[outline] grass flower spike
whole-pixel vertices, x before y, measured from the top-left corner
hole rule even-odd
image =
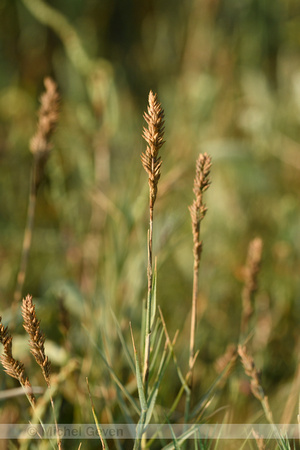
[[[203,201],[203,194],[208,188],[210,184],[210,179],[209,179],[211,164],[211,159],[205,152],[204,154],[200,154],[196,162],[196,173],[194,181],[194,186],[193,191],[195,195],[195,199],[189,209],[191,215],[192,223],[193,237],[194,245],[193,249],[194,253],[194,267],[198,268],[199,267],[202,248],[202,242],[200,239],[200,223],[203,219],[207,211],[207,209]]]
[[[143,133],[143,137],[148,144],[145,152],[141,156],[143,166],[149,176],[150,200],[150,213],[153,209],[157,193],[157,186],[160,176],[160,170],[162,162],[160,156],[158,156],[158,152],[164,143],[163,139],[164,129],[164,112],[160,104],[157,99],[157,95],[150,91],[148,99],[149,104],[148,107],[148,112],[144,112],[144,118],[148,125],[148,129],[144,127]]]
[[[265,413],[266,417],[270,424],[273,424],[273,415],[270,409],[268,398],[265,394],[263,388],[261,384],[261,372],[257,369],[253,359],[251,355],[247,351],[245,346],[239,345],[238,348],[238,353],[241,359],[246,374],[250,379],[251,393],[260,401]]]
[[[32,301],[32,296],[28,295],[23,299],[22,310],[22,314],[24,322],[24,328],[28,334],[30,338],[30,346],[31,352],[35,359],[38,365],[41,367],[44,378],[48,386],[50,386],[50,380],[51,364],[48,358],[45,354],[44,344],[45,340],[45,336],[40,329],[40,322],[37,318],[34,305]]]
[[[147,392],[147,383],[149,371],[150,359],[151,316],[153,307],[152,302],[152,279],[153,275],[152,264],[152,251],[153,229],[153,214],[154,206],[157,194],[157,187],[160,176],[160,170],[162,162],[159,151],[164,143],[163,137],[164,131],[164,112],[160,104],[157,99],[157,95],[150,91],[148,99],[148,109],[144,114],[144,118],[149,127],[143,129],[143,137],[147,143],[146,151],[141,156],[141,160],[144,168],[148,175],[149,189],[149,212],[150,218],[149,222],[148,243],[148,266],[147,268],[148,282],[147,309],[146,314],[145,340],[144,357],[144,370],[143,377]]]
[[[199,268],[202,249],[202,242],[200,238],[200,224],[204,217],[207,211],[207,209],[203,201],[203,195],[210,185],[210,178],[209,178],[211,166],[211,159],[205,152],[204,154],[200,154],[196,162],[196,171],[193,191],[195,195],[195,199],[189,209],[191,215],[193,238],[194,269],[193,284],[192,314],[191,323],[190,355],[189,365],[190,369],[193,365],[194,353],[195,330],[196,324],[196,317],[198,290],[198,286]]]
[[[55,82],[49,77],[45,78],[44,83],[46,90],[41,96],[40,100],[41,104],[38,114],[38,121],[36,133],[35,133],[30,142],[30,150],[34,156],[36,165],[36,188],[37,188],[42,177],[44,166],[49,156],[52,146],[50,140],[57,124],[59,112],[59,96]]]
[[[4,351],[0,358],[1,363],[6,373],[13,378],[17,379],[22,387],[26,389],[26,394],[31,404],[35,405],[35,398],[32,392],[32,387],[27,376],[26,377],[24,365],[19,361],[14,358],[12,354],[12,336],[8,333],[8,328],[3,326],[1,322],[2,318],[0,316],[0,341],[3,346]]]
[[[29,336],[29,340],[30,348],[31,352],[42,371],[43,376],[49,389],[51,388],[50,378],[51,370],[51,364],[48,358],[45,353],[44,342],[45,344],[45,337],[40,328],[40,322],[36,315],[35,306],[32,301],[32,296],[28,294],[24,300],[23,298],[22,306],[23,326]],[[62,446],[61,440],[59,435],[57,422],[56,415],[53,398],[50,392],[50,401],[53,413],[54,420],[56,431],[56,437],[57,441],[58,449],[61,450]]]
[[[260,266],[262,255],[262,250],[263,244],[261,238],[257,237],[251,241],[248,248],[248,252],[246,264],[244,270],[244,285],[242,293],[242,301],[243,309],[242,313],[241,330],[243,336],[247,333],[248,329],[249,322],[253,313],[253,309],[254,295],[257,288],[257,279],[260,268]]]
[[[203,201],[203,195],[210,185],[210,179],[211,159],[207,153],[202,154],[200,153],[196,163],[196,172],[194,180],[194,186],[193,191],[195,195],[195,198],[192,204],[189,208],[192,223],[193,241],[194,268],[193,273],[193,288],[192,299],[191,322],[190,334],[189,357],[189,370],[187,376],[190,390],[187,394],[186,400],[185,417],[187,422],[189,418],[189,414],[191,398],[191,394],[193,375],[193,370],[196,356],[195,353],[195,341],[197,304],[199,277],[199,268],[202,249],[202,242],[200,238],[200,225],[206,213],[207,209]]]

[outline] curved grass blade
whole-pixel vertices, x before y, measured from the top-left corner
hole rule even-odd
[[[165,321],[160,307],[158,307],[162,322],[166,337],[166,340],[173,358],[174,363],[177,371],[177,373],[182,385],[187,392],[189,388],[180,368],[178,364],[177,358],[174,351],[174,347],[169,337],[168,331],[167,330]]]
[[[140,447],[141,440],[143,436],[145,429],[145,425],[147,410],[147,403],[145,395],[144,390],[143,382],[139,363],[137,351],[135,345],[132,328],[130,322],[130,327],[133,346],[135,358],[136,366],[136,375],[138,392],[141,408],[141,412],[140,419],[137,425],[137,437],[135,442],[134,449],[139,449]]]
[[[103,450],[107,448],[108,448],[107,443],[103,434],[96,415],[94,405],[91,394],[89,386],[88,378],[86,376],[86,381],[89,395],[91,404],[92,412],[98,434],[100,439]]]
[[[195,406],[191,412],[190,415],[190,419],[191,419],[198,415],[200,412],[203,406],[208,402],[214,391],[227,374],[229,370],[230,370],[235,359],[235,357],[232,358],[232,359],[223,370],[220,374],[215,380],[212,384],[211,386],[206,393]]]
[[[115,383],[120,389],[124,395],[126,397],[133,407],[135,411],[138,415],[140,415],[140,411],[137,405],[135,400],[131,395],[115,373],[113,369],[108,362],[104,354],[90,335],[89,336],[88,330],[85,329],[87,332],[90,340],[93,345],[96,349],[103,361],[109,372],[112,377],[112,378]]]

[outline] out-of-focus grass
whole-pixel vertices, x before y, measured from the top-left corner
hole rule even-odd
[[[55,365],[66,365],[71,358],[77,358],[80,368],[69,376],[61,391],[76,420],[90,419],[84,376],[94,383],[99,410],[114,399],[115,392],[111,392],[109,377],[89,340],[85,327],[96,342],[104,340],[112,365],[125,384],[130,379],[110,310],[114,312],[129,338],[129,320],[138,330],[146,288],[147,185],[139,159],[144,147],[141,137],[142,117],[149,88],[158,92],[166,114],[166,143],[162,152],[163,166],[157,201],[154,248],[158,258],[158,298],[171,332],[181,329],[177,346],[178,358],[185,365],[189,332],[192,278],[192,237],[188,206],[191,202],[195,160],[200,150],[208,152],[213,158],[212,185],[205,199],[209,210],[202,229],[204,244],[200,276],[199,322],[196,343],[200,351],[195,377],[200,395],[216,376],[214,363],[226,350],[227,345],[238,340],[241,309],[242,270],[249,240],[259,234],[264,242],[263,262],[255,310],[255,325],[252,343],[257,365],[262,368],[264,385],[277,421],[281,419],[282,392],[288,392],[299,362],[299,216],[300,166],[299,123],[300,105],[299,6],[294,2],[231,1],[175,2],[171,7],[169,2],[103,2],[76,0],[50,3],[71,22],[94,66],[85,74],[71,62],[66,52],[66,45],[54,30],[37,21],[21,1],[5,0],[0,6],[1,71],[0,80],[0,228],[0,287],[1,315],[8,321],[20,256],[25,220],[31,158],[27,144],[34,131],[36,102],[45,75],[52,74],[59,86],[62,99],[61,115],[45,180],[39,192],[32,247],[24,290],[34,295],[47,338],[55,346],[51,356]],[[232,405],[233,420],[251,420],[258,408],[236,371],[231,375],[217,406]],[[70,321],[70,328],[65,330],[57,321],[60,302]],[[166,403],[177,383],[175,375],[161,394]],[[1,387],[12,386],[12,381],[1,375]],[[80,398],[79,404],[75,403],[72,388],[76,385]],[[102,419],[110,419],[104,409]]]

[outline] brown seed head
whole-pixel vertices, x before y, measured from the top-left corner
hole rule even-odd
[[[250,380],[251,386],[251,390],[253,394],[258,400],[262,401],[265,396],[260,380],[261,376],[261,372],[256,368],[253,358],[248,354],[245,346],[238,345],[238,353],[242,361],[246,375],[250,377],[251,381]]]
[[[248,328],[249,322],[254,310],[253,304],[254,302],[254,294],[257,289],[257,280],[260,268],[262,253],[263,243],[261,238],[257,237],[251,241],[248,248],[248,252],[246,264],[244,268],[244,286],[242,292],[242,301],[243,305],[241,325],[241,329],[242,333],[246,333]]]
[[[15,359],[12,354],[12,338],[8,331],[8,328],[3,326],[1,322],[2,318],[0,316],[0,341],[3,346],[4,350],[3,354],[0,357],[0,361],[6,373],[13,378],[17,379],[22,386],[29,389],[27,394],[33,404],[35,404],[35,399],[34,395],[29,391],[33,389],[32,388],[28,378],[26,375],[24,365],[19,361]]]
[[[160,170],[162,162],[160,157],[157,154],[164,143],[163,139],[164,129],[164,112],[160,104],[157,99],[157,95],[150,91],[148,99],[148,107],[147,112],[144,113],[144,118],[148,125],[148,128],[143,127],[143,137],[148,144],[145,153],[142,153],[141,160],[144,168],[148,174],[149,178],[150,198],[150,208],[153,207],[157,193],[157,186],[160,175]]]
[[[199,264],[202,248],[202,243],[200,240],[200,223],[204,217],[207,211],[206,205],[203,202],[203,194],[208,188],[211,182],[209,177],[210,173],[211,165],[211,157],[209,157],[207,153],[202,154],[200,153],[198,158],[196,162],[196,172],[194,182],[194,186],[193,190],[195,197],[191,206],[189,206],[189,210],[191,215],[193,235],[194,247],[194,258],[195,264]]]
[[[45,336],[40,329],[40,322],[37,318],[34,305],[32,301],[32,296],[27,295],[22,304],[22,314],[24,322],[23,326],[28,334],[30,339],[29,341],[30,345],[31,352],[35,359],[38,365],[41,367],[43,375],[48,386],[50,386],[50,380],[51,364],[48,358],[45,354],[44,344],[45,340]]]
[[[57,86],[53,80],[49,77],[44,79],[44,83],[46,90],[41,96],[40,100],[41,104],[38,115],[38,119],[37,130],[30,143],[30,149],[31,151],[37,159],[42,158],[42,159],[47,158],[51,148],[50,139],[57,123],[59,111],[59,95],[57,92]]]

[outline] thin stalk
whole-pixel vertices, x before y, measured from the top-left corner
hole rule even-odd
[[[246,346],[238,345],[238,353],[240,357],[246,374],[250,379],[250,385],[252,394],[259,400],[263,408],[266,417],[268,421],[271,425],[274,425],[273,416],[272,412],[269,405],[268,398],[265,394],[264,390],[261,384],[261,372],[257,369],[254,361],[252,356],[247,352]]]
[[[44,79],[45,90],[40,99],[41,105],[38,114],[37,130],[30,142],[30,150],[33,155],[33,163],[30,184],[30,188],[27,214],[27,218],[24,236],[20,263],[12,308],[15,316],[16,307],[22,296],[22,291],[25,279],[29,255],[32,239],[36,206],[37,192],[44,175],[44,169],[50,154],[52,146],[50,140],[56,126],[58,118],[59,102],[59,96],[57,92],[57,87],[53,80],[49,77]]]
[[[150,227],[148,231],[148,268],[147,266],[148,284],[147,298],[146,309],[146,316],[145,339],[144,362],[143,382],[145,386],[145,391],[147,396],[148,385],[148,381],[150,361],[150,354],[151,332],[151,316],[152,294],[152,248],[152,244],[153,222],[153,209],[152,211],[152,216],[150,215]]]
[[[148,257],[147,272],[148,284],[146,310],[146,321],[144,341],[144,357],[143,382],[145,389],[145,395],[147,396],[150,361],[151,333],[151,319],[153,279],[153,226],[153,220],[154,208],[157,192],[157,187],[160,176],[160,170],[162,162],[158,153],[164,142],[163,139],[164,112],[160,104],[157,99],[157,95],[150,91],[148,99],[148,109],[144,114],[144,118],[149,127],[143,129],[143,137],[147,143],[146,151],[141,156],[142,164],[148,175],[149,189],[149,219],[148,242]]]
[[[96,425],[97,432],[101,442],[102,448],[104,450],[107,448],[108,448],[105,438],[102,432],[102,430],[99,424],[99,422],[96,414],[94,405],[90,390],[88,379],[88,377],[86,377],[86,381],[91,405],[93,417]]]
[[[193,191],[195,195],[195,199],[189,209],[191,215],[194,247],[193,248],[194,259],[193,282],[192,304],[191,317],[191,325],[189,351],[189,370],[187,376],[189,387],[186,397],[185,416],[185,422],[188,422],[190,408],[193,377],[193,369],[195,362],[195,337],[197,318],[197,304],[199,285],[199,269],[202,250],[202,242],[200,239],[200,225],[206,213],[207,209],[203,201],[203,195],[209,186],[210,185],[210,181],[209,177],[211,165],[211,159],[205,152],[204,154],[200,154],[196,162],[196,172]]]
[[[31,246],[34,223],[34,219],[35,215],[37,194],[36,181],[36,165],[34,164],[31,177],[29,198],[27,212],[27,217],[22,248],[21,258],[20,265],[17,277],[17,282],[14,294],[14,301],[12,306],[15,310],[21,298],[23,286],[24,284],[29,255],[30,250]]]

